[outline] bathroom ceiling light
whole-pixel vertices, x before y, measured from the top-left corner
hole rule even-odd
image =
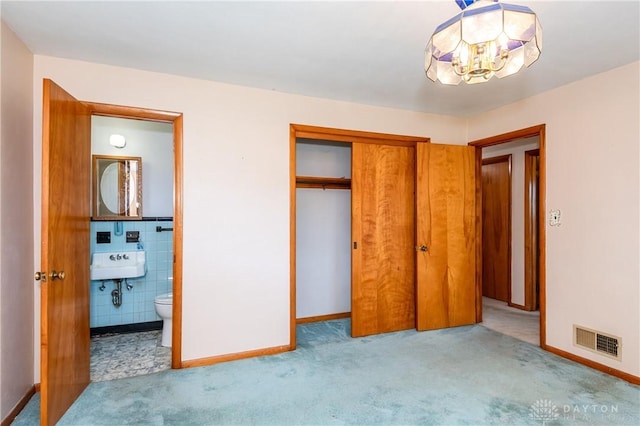
[[[126,141],[124,136],[122,135],[116,134],[112,134],[109,139],[109,143],[113,146],[120,149],[125,147],[126,145]]]
[[[468,84],[486,82],[494,76],[501,78],[518,72],[523,66],[527,67],[537,60],[541,52],[542,38],[542,30],[536,14],[529,7],[500,3],[496,0],[455,0],[462,12],[437,27],[426,48],[425,69],[428,78],[446,84],[456,85],[463,81]]]

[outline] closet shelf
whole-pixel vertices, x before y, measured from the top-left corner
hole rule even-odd
[[[332,189],[351,189],[351,179],[349,178],[318,177],[306,176],[296,176],[296,188],[309,188]]]

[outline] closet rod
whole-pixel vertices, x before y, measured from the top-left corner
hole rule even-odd
[[[296,176],[296,188],[309,188],[332,189],[351,189],[351,179],[349,178],[315,177],[305,176]]]

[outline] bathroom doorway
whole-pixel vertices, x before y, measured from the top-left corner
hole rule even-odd
[[[171,324],[159,316],[154,303],[156,299],[171,300],[173,281],[173,232],[174,154],[173,128],[172,123],[109,116],[91,115],[91,155],[96,161],[92,162],[92,214],[89,245],[92,259],[111,255],[117,258],[145,258],[145,266],[134,277],[123,279],[92,279],[90,286],[90,314],[91,346],[90,373],[91,381],[102,381],[148,374],[169,369],[171,365],[171,341],[163,341],[162,328],[171,328]],[[136,173],[129,173],[129,177],[135,176],[141,185],[134,188],[125,185],[128,194],[139,195],[139,200],[134,200],[135,208],[129,205],[129,199],[117,196],[125,191],[116,191],[120,181],[107,172],[107,167],[100,168],[96,165],[106,161],[121,168],[129,161],[135,162]],[[130,180],[119,178],[125,184]]]
[[[173,253],[167,260],[167,266],[166,271],[172,274],[166,279],[172,278],[168,290],[173,294],[171,342],[171,368],[182,368],[182,362],[182,222],[182,113],[160,111],[141,108],[85,102],[89,107],[92,117],[120,118],[145,121],[149,123],[163,123],[171,126],[173,142],[172,163],[173,172],[171,197],[173,210],[172,227],[169,227],[165,217],[156,217],[159,223],[148,223],[144,226],[149,230],[146,235],[156,235],[165,241],[166,247],[172,247]],[[166,180],[158,186],[169,185]],[[143,218],[146,216],[143,203]],[[157,290],[148,289],[151,294]],[[145,168],[143,158],[143,177]]]
[[[40,413],[42,425],[55,424],[90,382],[90,324],[89,317],[90,249],[88,236],[90,232],[91,132],[91,115],[131,118],[172,123],[173,129],[174,154],[173,235],[173,317],[171,361],[172,368],[181,368],[182,219],[182,114],[178,113],[102,104],[80,101],[50,79],[43,79],[42,171],[41,248],[40,264],[34,278],[40,282]]]

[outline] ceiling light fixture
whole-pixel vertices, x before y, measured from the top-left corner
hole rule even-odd
[[[125,147],[126,145],[126,140],[124,136],[123,135],[115,134],[111,134],[109,140],[110,145],[120,149]]]
[[[450,85],[456,85],[463,81],[469,84],[485,82],[495,76],[500,78],[516,73],[524,65],[528,67],[537,60],[541,52],[542,42],[542,30],[536,14],[529,7],[500,3],[496,0],[455,0],[462,12],[437,27],[427,45],[425,55],[425,72],[429,79]]]

